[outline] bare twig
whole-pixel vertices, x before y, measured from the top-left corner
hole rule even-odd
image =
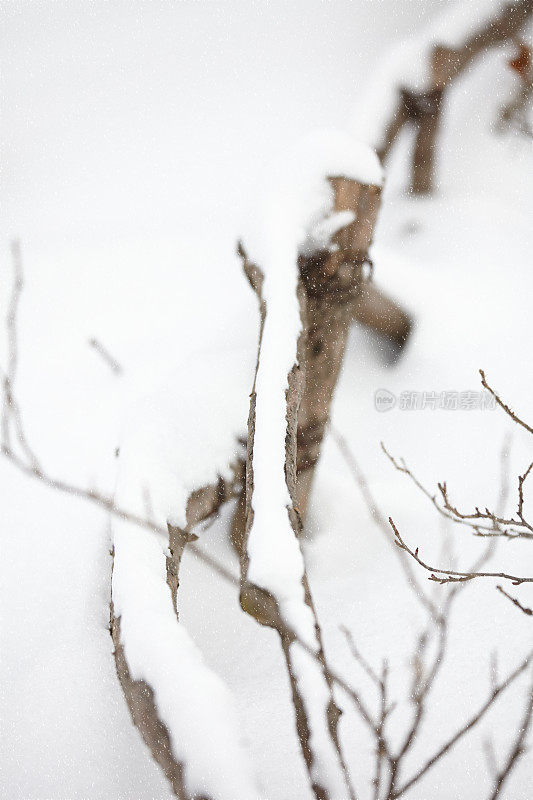
[[[444,487],[444,506],[440,505],[435,494],[433,494],[423,485],[409,468],[403,458],[398,460],[389,453],[382,441],[380,445],[382,450],[396,470],[408,476],[413,483],[431,503],[438,513],[448,520],[456,524],[465,525],[475,531],[476,535],[494,537],[502,535],[511,538],[529,538],[529,534],[525,534],[518,530],[511,529],[507,530],[501,527],[503,523],[508,522],[517,525],[521,525],[520,520],[505,520],[488,511],[483,518],[477,514],[471,515],[461,515],[452,505],[447,503],[446,483],[442,483],[438,485],[442,497],[442,487]],[[473,520],[482,519],[491,521],[492,525],[473,524]]]
[[[382,680],[377,675],[371,666],[361,654],[356,645],[352,633],[345,626],[341,625],[340,629],[346,639],[352,655],[354,659],[358,662],[372,682],[380,689],[382,686]]]
[[[426,596],[424,603],[417,591],[418,586],[408,565],[408,555],[398,549],[407,568],[404,572],[408,585],[429,612],[429,621],[420,634],[412,658],[412,679],[411,700],[414,706],[414,714],[399,746],[394,750],[387,740],[385,728],[388,717],[394,705],[386,706],[386,714],[383,709],[383,695],[386,687],[371,666],[360,653],[351,634],[346,628],[342,628],[354,657],[380,692],[382,703],[373,733],[376,740],[376,764],[373,782],[375,800],[380,797],[383,779],[387,775],[387,785],[383,797],[389,800],[394,797],[401,768],[416,741],[422,722],[426,715],[430,694],[445,660],[448,643],[448,628],[452,605],[459,591],[465,587],[464,583],[456,584],[446,596],[441,608]],[[333,435],[352,474],[361,491],[372,518],[392,545],[395,541],[391,529],[371,493],[365,476],[359,467],[352,451],[343,436],[334,430]],[[502,451],[501,483],[499,505],[504,506],[508,491],[507,470],[508,442],[506,438]],[[474,570],[479,569],[492,555],[495,543],[491,542],[473,566]],[[427,653],[434,635],[437,640],[432,657],[428,660]]]
[[[518,608],[527,616],[533,616],[533,611],[531,608],[523,606],[518,600],[518,599],[507,593],[503,588],[503,587],[498,585],[496,588],[499,592],[507,598]]]
[[[110,353],[99,340],[93,337],[94,338],[89,339],[89,346],[97,352],[101,357],[113,373],[118,376],[118,375],[122,374],[122,367],[114,357]]]
[[[494,512],[487,508],[483,511],[476,507],[474,512],[466,513],[460,512],[450,501],[446,482],[439,483],[438,488],[442,498],[444,508],[458,521],[465,522],[473,527],[473,522],[477,520],[490,520],[493,525],[493,532],[497,532],[502,535],[502,527],[515,532],[508,538],[520,538],[520,534],[516,533],[516,529],[522,526],[528,529],[533,534],[533,526],[524,518],[523,511],[523,485],[533,466],[532,462],[524,474],[518,477],[518,506],[517,519],[500,517]],[[531,537],[528,533],[526,538]]]
[[[23,288],[23,277],[20,245],[19,241],[13,241],[11,245],[13,272],[13,281],[6,322],[8,345],[8,361],[7,370],[3,376],[4,396],[2,415],[2,447],[9,447],[10,441],[10,415],[13,402],[11,388],[15,379],[18,365],[18,348],[17,325],[18,312],[20,299]]]
[[[523,756],[526,751],[526,740],[533,716],[533,679],[528,686],[527,693],[527,698],[523,716],[519,724],[517,734],[509,752],[508,756],[501,770],[496,770],[494,774],[494,785],[489,800],[496,800],[505,782],[508,778],[517,761]]]
[[[372,519],[389,543],[393,543],[394,539],[385,516],[381,511],[370,489],[368,482],[344,436],[332,426],[330,428],[332,436],[338,447],[351,473],[361,492],[362,497]],[[416,597],[434,619],[438,620],[440,613],[438,607],[424,591],[418,582],[408,559],[401,550],[394,548],[399,557],[400,563],[405,576]]]
[[[432,573],[429,579],[442,584],[452,582],[462,582],[471,580],[480,577],[485,577],[500,578],[511,581],[514,585],[518,585],[528,582],[533,582],[533,577],[521,577],[501,572],[488,572],[474,571],[464,572],[442,569],[428,565],[418,556],[418,548],[413,551],[406,545],[392,519],[393,518],[389,518],[389,522],[395,534],[397,545],[404,550],[421,566],[428,571]],[[434,573],[438,573],[444,577],[440,577]]]
[[[481,377],[481,382],[483,386],[494,398],[497,403],[511,418],[515,422],[521,426],[530,433],[533,434],[533,428],[531,427],[520,418],[516,414],[500,397],[498,393],[488,384],[484,371],[480,368],[479,372]]]
[[[393,794],[391,800],[394,800],[402,795],[427,773],[448,751],[474,727],[480,722],[502,692],[508,688],[530,664],[532,653],[529,653],[527,657],[522,662],[506,679],[493,689],[488,698],[477,711],[460,729],[441,746],[438,751],[428,759],[426,763]]]

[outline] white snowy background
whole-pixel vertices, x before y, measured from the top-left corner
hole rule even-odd
[[[21,306],[19,395],[31,442],[52,474],[107,491],[114,489],[116,445],[135,433],[150,482],[157,484],[159,443],[171,443],[186,481],[192,482],[220,461],[235,430],[244,430],[258,334],[256,301],[241,271],[234,244],[259,207],[257,174],[312,129],[337,127],[357,133],[356,102],[380,61],[398,41],[420,30],[446,2],[238,2],[2,3],[2,193],[0,305],[6,310],[11,276],[9,241],[18,236],[22,244],[26,285]],[[405,195],[409,133],[404,134],[387,169],[386,187],[374,244],[375,280],[416,316],[416,329],[401,359],[391,367],[385,348],[361,330],[353,329],[335,402],[333,423],[349,442],[385,515],[392,514],[405,537],[433,561],[440,559],[444,523],[381,454],[380,439],[429,485],[446,478],[459,506],[493,505],[500,486],[500,449],[510,423],[501,411],[375,411],[374,391],[479,391],[479,367],[525,419],[531,420],[531,156],[529,144],[515,133],[496,134],[494,123],[515,82],[504,48],[481,58],[447,96],[435,197],[416,200]],[[168,786],[131,723],[116,675],[109,632],[110,536],[106,514],[27,479],[1,460],[1,785],[4,798],[126,800],[170,797]],[[372,698],[371,688],[351,657],[338,625],[350,627],[362,652],[376,667],[388,656],[394,688],[406,698],[409,652],[423,618],[401,576],[394,553],[375,527],[333,439],[327,439],[315,482],[306,548],[310,577],[332,664]],[[309,798],[277,637],[244,616],[234,591],[191,556],[184,558],[180,615],[210,664],[234,693],[242,732],[265,799]],[[415,753],[427,756],[488,693],[490,652],[497,647],[502,674],[520,662],[532,641],[531,620],[520,614],[485,581],[464,589],[451,621],[450,653]],[[481,727],[406,796],[415,800],[485,797],[488,785],[482,743],[490,734],[503,754],[518,723],[526,686],[523,680],[504,696]],[[372,766],[371,742],[347,713],[341,733],[356,785],[367,788]],[[225,533],[232,507],[203,535],[201,544],[236,571]],[[502,543],[496,558],[507,569],[532,574],[533,552],[527,544]],[[510,800],[530,798],[533,770],[531,754],[525,756],[503,795]],[[531,459],[531,442],[515,427],[509,469],[511,484]],[[457,563],[468,566],[482,545],[465,530],[452,531]],[[92,336],[100,339],[124,368],[117,378],[87,343]],[[533,592],[520,588],[524,604],[533,604]],[[0,362],[5,363],[6,341],[1,339]]]

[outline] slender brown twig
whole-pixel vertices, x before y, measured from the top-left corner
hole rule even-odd
[[[488,800],[496,800],[516,763],[526,751],[526,747],[525,743],[531,724],[533,716],[533,678],[527,689],[527,699],[522,718],[519,724],[517,733],[511,747],[507,758],[504,764],[500,770],[496,769],[493,774],[494,784]],[[496,766],[495,759],[493,764]]]
[[[344,436],[332,426],[329,426],[332,436],[338,447],[341,454],[361,492],[362,497],[373,521],[389,543],[393,543],[394,539],[385,516],[379,507],[370,489],[368,482]],[[394,547],[394,551],[398,554],[401,566],[407,581],[417,598],[435,620],[439,618],[440,613],[438,607],[420,585],[411,566],[408,558],[399,550]]]
[[[489,385],[486,379],[485,373],[481,368],[479,371],[481,378],[481,382],[483,386],[494,398],[496,402],[511,418],[515,422],[521,426],[530,433],[533,434],[533,428],[523,421],[500,397],[498,393]]]
[[[375,748],[376,756],[373,783],[375,800],[391,800],[396,792],[402,767],[413,747],[427,713],[431,691],[437,680],[447,655],[449,622],[454,601],[466,584],[458,583],[447,593],[442,604],[438,605],[426,596],[420,597],[418,583],[412,579],[412,570],[408,568],[403,570],[407,584],[429,613],[428,622],[419,635],[411,658],[412,680],[410,698],[414,708],[414,713],[399,745],[394,747],[390,744],[386,727],[389,716],[397,703],[387,701],[383,707],[383,697],[387,690],[382,680],[360,652],[350,631],[343,627],[342,631],[347,639],[352,655],[379,691],[381,701],[376,724],[373,733],[376,740]],[[335,430],[334,437],[355,481],[358,485],[372,518],[391,544],[396,543],[391,529],[370,490],[368,482],[345,438]],[[508,468],[509,442],[507,436],[502,447],[501,462],[501,483],[498,507],[505,507],[509,485],[507,478]],[[491,558],[496,543],[492,540],[472,567],[472,571],[479,569]],[[408,555],[395,548],[402,556],[402,562],[406,562]],[[430,646],[435,639],[437,643],[429,657]],[[382,784],[386,778],[387,784],[382,795]]]
[[[509,581],[516,585],[528,582],[533,582],[533,577],[523,577],[501,572],[489,572],[473,571],[463,572],[438,568],[427,564],[418,555],[419,548],[418,547],[413,551],[405,543],[392,519],[393,518],[389,518],[389,522],[394,532],[396,539],[396,543],[399,547],[407,552],[418,564],[428,571],[432,573],[429,579],[441,584],[453,582],[462,582],[481,577],[501,578]]]
[[[533,616],[533,609],[523,606],[518,600],[518,599],[509,594],[504,590],[502,586],[499,585],[495,588],[508,599],[527,616]]]
[[[407,779],[403,785],[392,795],[392,800],[395,800],[402,795],[427,773],[447,752],[475,726],[479,723],[489,709],[494,703],[501,693],[505,691],[519,676],[526,669],[530,663],[532,654],[530,652],[528,655],[514,671],[509,674],[507,678],[493,689],[488,698],[482,705],[457,732],[442,745],[411,778]]]
[[[404,459],[395,459],[388,451],[382,441],[380,445],[382,450],[396,470],[408,476],[413,483],[430,502],[440,515],[453,523],[466,526],[474,530],[476,535],[493,537],[500,536],[511,538],[529,538],[529,534],[513,528],[508,530],[501,527],[505,523],[512,523],[518,526],[522,524],[519,520],[504,520],[496,514],[487,511],[484,517],[480,516],[481,512],[471,515],[461,515],[448,501],[447,491],[445,482],[437,484],[442,497],[442,487],[444,487],[443,506],[437,500],[437,495],[433,494],[425,487],[408,467]],[[473,523],[478,519],[490,520],[492,524],[489,526]]]

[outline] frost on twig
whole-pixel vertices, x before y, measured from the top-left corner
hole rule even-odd
[[[434,19],[422,33],[403,42],[382,65],[359,99],[354,117],[354,126],[358,135],[374,147],[382,159],[386,158],[404,126],[410,123],[415,129],[416,135],[412,160],[412,191],[416,193],[429,193],[433,187],[436,143],[440,126],[440,118],[446,92],[450,86],[477,58],[491,48],[512,40],[524,25],[533,8],[532,0],[486,0],[481,4],[454,3]]]

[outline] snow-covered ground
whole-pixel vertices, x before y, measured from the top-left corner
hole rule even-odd
[[[139,419],[167,445],[169,424],[185,481],[192,481],[221,457],[219,431],[230,441],[233,428],[245,427],[257,340],[257,303],[242,274],[233,248],[257,202],[257,171],[311,129],[350,125],[357,95],[388,49],[425,22],[445,2],[338,2],[333,3],[3,4],[3,194],[1,308],[6,308],[10,282],[9,239],[21,238],[26,282],[20,313],[20,368],[18,390],[31,442],[52,474],[111,491],[115,484],[115,447],[133,430],[144,448]],[[523,138],[493,133],[496,116],[514,84],[503,52],[494,52],[459,81],[447,100],[436,196],[415,200],[404,195],[409,132],[404,133],[391,162],[374,247],[375,279],[416,316],[417,326],[402,359],[391,367],[383,346],[354,328],[335,402],[333,422],[352,448],[384,513],[393,516],[406,540],[434,561],[441,559],[442,521],[380,452],[380,439],[429,485],[446,478],[458,506],[493,505],[499,488],[499,452],[510,422],[498,411],[375,410],[374,392],[479,391],[479,367],[525,418],[533,419],[531,369],[531,153]],[[169,797],[168,786],[131,723],[116,676],[109,633],[110,527],[104,513],[32,482],[2,460],[1,771],[6,798],[126,800]],[[372,522],[334,441],[328,437],[314,485],[306,549],[310,578],[331,661],[342,674],[372,695],[338,628],[351,628],[361,650],[377,669],[385,655],[390,659],[393,687],[405,698],[408,684],[408,654],[423,619],[399,572],[396,557]],[[232,689],[248,751],[265,799],[308,798],[277,637],[242,614],[235,591],[186,552],[183,565],[181,617],[208,662]],[[497,646],[502,674],[518,663],[532,642],[531,623],[485,582],[468,585],[454,609],[450,654],[417,748],[422,756],[432,751],[487,694],[490,651]],[[482,741],[490,734],[503,749],[512,739],[525,689],[524,681],[505,696],[484,724],[408,794],[413,800],[485,797]],[[364,788],[372,765],[371,743],[347,707],[341,731],[356,785]],[[205,533],[200,544],[237,571],[225,534],[232,507]],[[533,553],[527,544],[500,544],[497,558],[507,569],[532,573]],[[522,761],[504,795],[511,800],[530,798],[533,769],[531,755]],[[532,450],[525,434],[515,427],[509,469],[512,489]],[[461,530],[452,532],[457,563],[465,566],[480,549],[480,542]],[[87,343],[99,338],[124,368],[117,378]],[[158,464],[148,460],[149,482],[157,486]],[[533,593],[521,586],[522,601],[531,606]]]

